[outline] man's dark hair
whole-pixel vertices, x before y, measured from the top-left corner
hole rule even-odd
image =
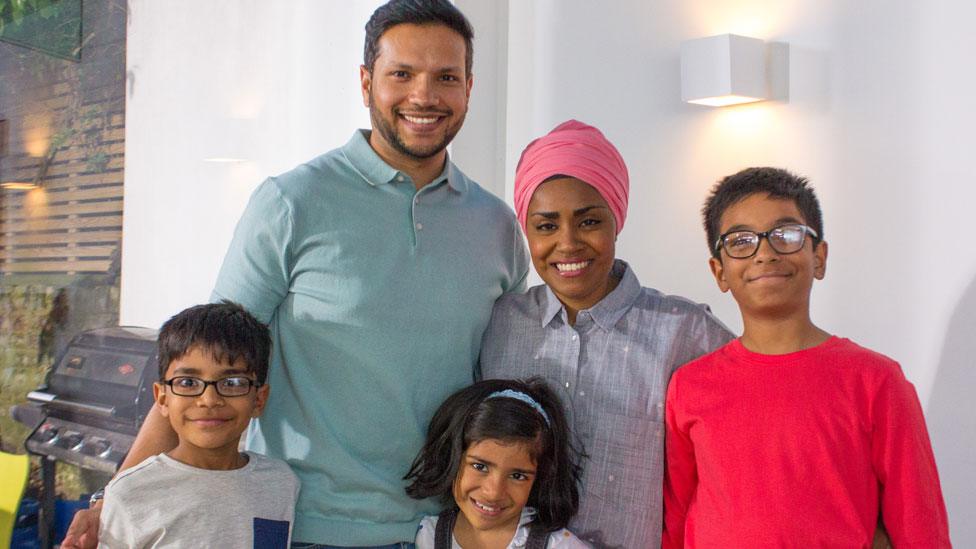
[[[537,470],[527,504],[538,511],[536,524],[548,531],[564,528],[578,511],[582,453],[572,441],[569,427],[558,395],[539,377],[526,380],[484,380],[461,390],[448,397],[435,413],[430,423],[424,445],[404,479],[412,481],[406,489],[408,495],[415,498],[439,497],[444,505],[454,506],[453,487],[458,476],[464,454],[471,445],[487,439],[529,444]],[[516,398],[488,396],[503,390],[511,390],[527,395],[542,407],[550,421],[530,404]]]
[[[805,177],[796,175],[784,169],[768,167],[752,167],[740,171],[721,180],[714,186],[705,202],[702,212],[708,247],[713,257],[720,259],[720,251],[715,247],[721,231],[720,223],[722,215],[729,207],[753,194],[766,192],[771,198],[790,200],[794,202],[803,217],[804,222],[818,234],[813,240],[814,246],[824,239],[822,214],[819,202],[814,191]]]
[[[249,373],[255,374],[257,383],[266,383],[271,347],[270,330],[238,304],[228,301],[223,302],[193,306],[177,314],[164,323],[158,337],[159,365],[159,380],[164,380],[170,363],[184,356],[194,348],[198,348],[201,352],[210,352],[215,361],[222,364],[234,364],[241,360],[245,363]]]
[[[392,0],[376,9],[365,26],[364,65],[371,74],[379,51],[379,41],[382,35],[392,27],[401,24],[429,25],[442,24],[455,31],[464,39],[466,48],[465,65],[465,76],[470,78],[473,61],[473,29],[466,17],[448,0]]]

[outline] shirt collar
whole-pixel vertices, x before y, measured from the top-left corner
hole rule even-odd
[[[370,129],[360,129],[355,131],[351,139],[342,148],[342,152],[351,165],[363,178],[371,186],[393,183],[401,172],[390,166],[382,160],[369,144]],[[451,161],[448,154],[443,171],[429,185],[436,186],[446,180],[450,187],[459,192],[465,192],[468,186],[466,177]]]
[[[456,191],[461,192],[465,192],[468,188],[468,179],[452,162],[448,152],[445,168],[442,174],[434,181],[438,181],[442,178],[446,177],[450,187]]]
[[[525,546],[528,540],[530,523],[535,519],[537,513],[535,509],[526,505],[522,510],[519,521],[518,527],[516,533],[511,542],[510,547],[520,547]]]
[[[616,259],[611,270],[611,276],[619,278],[619,282],[613,291],[592,307],[586,310],[597,325],[605,331],[610,331],[632,305],[639,295],[641,291],[640,283],[630,267],[624,260]],[[558,313],[565,323],[567,318],[562,304],[549,287],[546,285],[541,322],[543,327],[549,325]]]

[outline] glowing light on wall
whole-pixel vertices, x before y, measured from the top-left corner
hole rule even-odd
[[[718,138],[730,142],[738,140],[746,144],[770,133],[776,125],[777,118],[774,111],[759,105],[743,105],[742,107],[717,111],[711,122],[713,130]]]
[[[48,194],[43,187],[38,187],[30,190],[25,194],[23,204],[29,219],[35,219],[44,218],[49,215],[48,200]]]
[[[202,161],[212,163],[225,164],[242,163],[248,161],[248,153],[253,142],[253,135],[255,123],[253,118],[224,118],[211,129],[219,134],[219,137],[212,140],[209,144],[209,148]]]
[[[25,119],[23,128],[24,144],[24,150],[30,156],[39,158],[45,156],[48,152],[51,141],[53,120],[52,119],[53,115],[49,112],[35,113],[27,115]]]
[[[23,146],[28,157],[40,159],[37,163],[37,172],[31,180],[16,180],[4,177],[4,173],[0,171],[0,188],[8,190],[31,190],[40,187],[56,151],[51,150],[51,113],[31,114],[25,118],[25,126]],[[0,130],[0,141],[4,146],[0,148],[0,157],[7,156],[6,144],[8,140],[6,122]]]
[[[700,99],[689,99],[685,102],[707,106],[718,107],[762,101],[765,98],[752,97],[737,95],[721,95],[723,96],[708,97]]]
[[[730,32],[736,34],[747,36],[767,36],[779,29],[789,27],[796,15],[790,11],[795,11],[784,3],[767,0],[767,5],[757,5],[753,3],[745,7],[743,3],[721,2],[695,2],[688,5],[693,20],[697,22],[702,36],[708,36]]]

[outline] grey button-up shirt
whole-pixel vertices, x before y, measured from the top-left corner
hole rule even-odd
[[[665,392],[674,369],[729,342],[734,335],[702,305],[642,286],[626,263],[617,259],[612,273],[621,279],[616,288],[592,308],[578,312],[575,326],[569,325],[564,307],[546,285],[533,287],[525,294],[505,294],[496,302],[479,357],[483,379],[541,376],[560,392],[574,433],[589,457],[585,463],[580,511],[570,527],[579,537],[597,547],[656,548],[661,543]]]

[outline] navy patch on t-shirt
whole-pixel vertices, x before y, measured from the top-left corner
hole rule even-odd
[[[288,549],[289,521],[272,520],[255,517],[253,520],[253,545],[254,549]]]

